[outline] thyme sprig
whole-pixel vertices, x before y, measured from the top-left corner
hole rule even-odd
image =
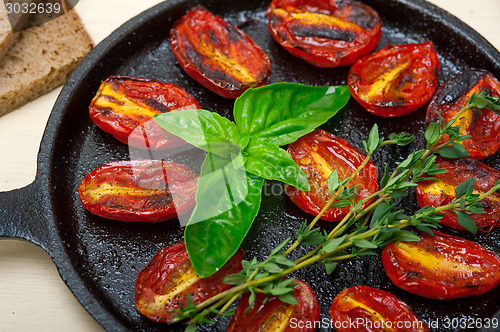
[[[439,122],[429,124],[424,134],[427,144],[425,149],[414,151],[404,160],[399,162],[391,174],[386,164],[380,184],[380,189],[368,197],[355,202],[356,187],[349,187],[350,181],[359,174],[379,149],[390,144],[403,146],[411,143],[415,138],[407,133],[391,134],[387,140],[380,136],[377,125],[373,126],[366,141],[363,145],[366,156],[363,162],[352,175],[341,180],[334,170],[326,182],[331,194],[331,199],[309,225],[304,221],[297,232],[297,239],[289,246],[291,239],[287,239],[277,246],[264,261],[252,260],[242,262],[243,269],[238,273],[226,277],[223,281],[233,287],[195,306],[189,294],[185,306],[180,308],[174,316],[173,323],[188,320],[188,330],[193,332],[197,324],[213,322],[205,317],[211,313],[218,315],[231,315],[230,306],[244,293],[249,292],[248,309],[252,307],[257,293],[278,297],[281,301],[292,304],[298,303],[293,296],[294,278],[284,279],[288,275],[309,265],[320,262],[324,265],[327,273],[331,274],[335,269],[339,261],[366,255],[377,255],[377,250],[394,241],[419,241],[420,237],[406,228],[411,228],[433,235],[432,231],[439,228],[444,210],[456,212],[458,221],[464,228],[473,233],[477,232],[476,226],[468,213],[485,213],[480,201],[500,189],[500,180],[488,191],[481,195],[474,193],[475,178],[465,181],[455,188],[456,197],[448,204],[438,207],[423,207],[410,216],[397,206],[395,199],[406,196],[408,189],[417,186],[420,181],[437,179],[433,176],[447,172],[436,164],[437,156],[456,159],[469,156],[460,142],[471,137],[460,133],[460,126],[454,125],[463,113],[473,109],[479,110],[488,109],[500,115],[500,101],[498,97],[486,96],[484,92],[472,95],[467,105],[445,124],[442,116],[438,114]],[[328,208],[350,206],[350,210],[329,234],[314,226]],[[311,251],[292,262],[287,256],[299,246],[315,246]]]

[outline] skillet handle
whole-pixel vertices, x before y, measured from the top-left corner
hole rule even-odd
[[[32,242],[47,250],[50,234],[47,222],[47,205],[41,195],[36,181],[29,185],[20,189],[4,192],[0,192],[0,237],[15,238],[21,238]]]

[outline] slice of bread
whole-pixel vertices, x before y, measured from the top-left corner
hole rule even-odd
[[[80,19],[73,9],[66,14],[46,23],[21,32],[17,41],[0,60],[0,116],[18,108],[28,102],[52,90],[66,81],[73,70],[93,47],[92,41],[85,30]]]
[[[24,30],[24,28],[30,19],[30,13],[17,12],[13,12],[10,14],[7,13],[7,6],[10,5],[11,12],[13,7],[16,3],[19,4],[19,1],[9,0],[3,0],[4,5],[0,5],[0,58],[1,60],[10,48],[17,40],[19,36],[19,31]],[[30,4],[34,2],[38,2],[41,0],[23,0],[22,5],[26,4],[29,9]],[[45,15],[44,18],[49,16]]]
[[[8,50],[15,42],[19,34],[12,31],[11,25],[4,5],[0,3],[0,59],[2,59],[5,54]]]

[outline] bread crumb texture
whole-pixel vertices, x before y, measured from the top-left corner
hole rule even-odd
[[[65,83],[74,69],[92,48],[93,44],[77,14],[72,10],[66,14],[46,23],[21,32],[16,43],[12,46],[0,61],[0,116],[18,108],[28,102],[35,99],[44,94]]]
[[[8,50],[14,43],[17,39],[18,33],[13,33],[5,7],[0,2],[0,59],[2,59],[5,54]]]

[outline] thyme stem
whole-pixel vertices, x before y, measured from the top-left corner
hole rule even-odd
[[[404,168],[399,166],[392,172],[383,188],[361,200],[358,210],[351,209],[329,234],[325,236],[325,241],[294,261],[293,265],[276,273],[267,273],[256,279],[260,270],[256,269],[240,284],[220,293],[196,306],[197,316],[191,319],[190,323],[195,324],[198,316],[204,317],[209,313],[220,307],[219,313],[223,314],[242,294],[249,290],[266,294],[265,287],[261,288],[259,286],[268,284],[282,278],[311,264],[319,262],[337,262],[355,257],[360,253],[366,252],[367,248],[358,248],[358,251],[339,255],[342,251],[352,247],[360,240],[375,239],[384,227],[391,229],[397,228],[403,229],[414,224],[423,218],[427,218],[431,215],[473,204],[488,197],[500,189],[500,182],[496,184],[486,192],[478,196],[469,196],[466,201],[461,203],[455,200],[449,204],[434,208],[422,209],[411,217],[396,219],[396,223],[392,223],[385,225],[374,223],[372,227],[368,228],[369,220],[373,215],[376,208],[383,203],[389,204],[393,191],[398,189],[397,184],[409,180],[417,161],[424,161],[431,155],[436,153],[442,148],[453,142],[449,139],[441,143],[447,131],[440,128],[439,134],[432,144],[428,143],[427,149],[425,149],[417,160],[411,160]],[[397,144],[396,139],[382,142],[376,141],[375,149],[371,148],[366,150],[371,150],[358,168],[351,174],[346,182],[339,186],[331,198],[309,225],[307,230],[311,231],[323,214],[328,210],[350,183],[366,166],[371,159],[375,150],[389,144]],[[334,249],[330,247],[329,252],[325,252],[328,241],[337,239],[352,225],[359,222],[362,218],[366,218],[361,225],[356,225],[361,229],[356,230],[345,236],[341,242]],[[445,126],[450,127],[465,112],[477,106],[470,101],[467,106],[460,110]],[[300,237],[283,253],[285,257],[301,244],[302,239]],[[173,319],[174,323],[193,316],[188,312],[184,312]],[[365,207],[363,206],[376,198],[378,198]],[[397,176],[401,178],[394,181]]]

